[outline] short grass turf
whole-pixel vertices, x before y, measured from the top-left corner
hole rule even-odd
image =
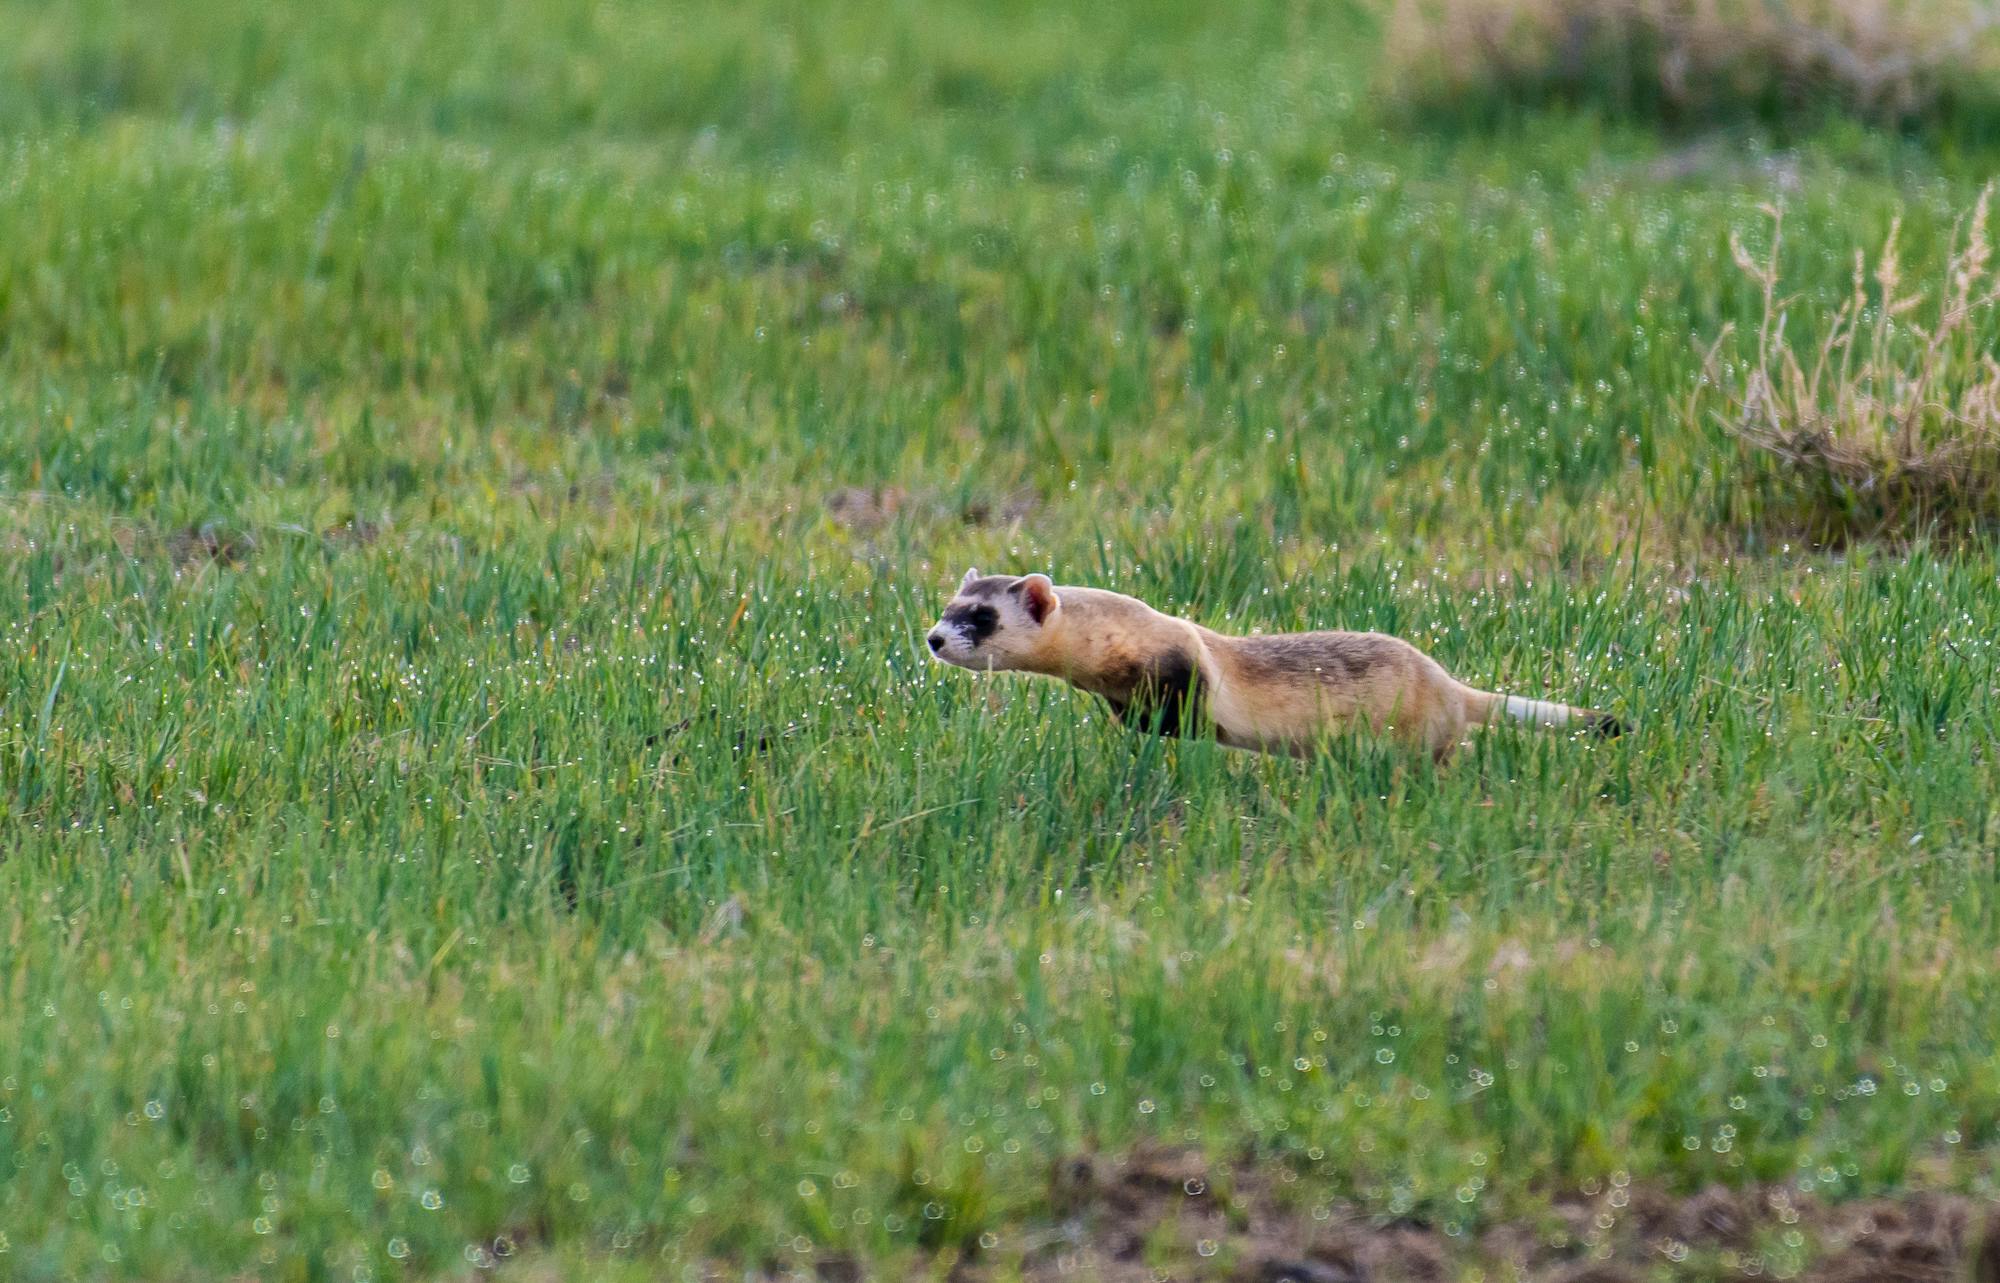
[[[1575,112],[1418,127],[1373,101],[1366,16],[1330,5],[727,4],[5,4],[0,13],[0,574],[0,1276],[24,1279],[434,1279],[520,1255],[576,1277],[855,1261],[887,1276],[973,1256],[1004,1277],[1054,1212],[1050,1170],[1063,1157],[1161,1146],[1279,1170],[1300,1203],[1416,1220],[1465,1239],[1587,1184],[1776,1184],[1832,1201],[1913,1187],[1985,1191],[2000,1135],[1996,713],[2000,556],[1991,540],[1824,551],[1748,525],[1729,450],[1683,414],[1703,339],[1756,306],[1726,249],[1782,193],[1803,327],[1902,210],[1906,261],[1933,267],[1987,160],[1947,131],[1892,138],[1839,123],[1691,140]],[[1121,588],[1220,628],[1374,627],[1410,637],[1474,684],[1615,709],[1638,729],[1608,744],[1493,731],[1446,769],[1356,743],[1301,764],[1131,736],[1067,690],[932,667],[920,634],[967,565]],[[1809,1241],[1754,1258],[1775,1274],[1810,1267]]]

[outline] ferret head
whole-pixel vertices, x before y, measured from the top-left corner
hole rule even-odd
[[[976,570],[969,570],[927,640],[931,653],[940,661],[964,668],[1002,670],[1033,668],[1048,639],[1047,631],[1059,615],[1060,603],[1050,578],[1038,573],[1023,577],[983,576]]]

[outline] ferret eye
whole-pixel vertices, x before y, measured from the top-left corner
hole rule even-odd
[[[955,606],[945,612],[944,622],[961,628],[968,643],[975,646],[999,628],[999,612],[990,605],[974,606]]]

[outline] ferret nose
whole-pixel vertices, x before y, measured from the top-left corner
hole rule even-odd
[[[930,649],[935,653],[941,651],[945,643],[944,635],[939,631],[934,631],[929,634],[927,639]]]

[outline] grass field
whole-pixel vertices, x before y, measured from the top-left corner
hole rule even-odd
[[[766,1275],[1045,1277],[1074,1159],[1193,1163],[1297,1218],[1430,1234],[1433,1278],[1512,1278],[1498,1231],[1522,1227],[1554,1267],[1611,1253],[1630,1277],[1810,1273],[1833,1249],[1780,1221],[1735,1243],[1622,1241],[1618,1209],[1719,1184],[1834,1209],[1861,1199],[1992,1195],[2000,1143],[1999,547],[1990,538],[1817,550],[1742,521],[1726,441],[1684,414],[1706,339],[1758,307],[1727,245],[1769,235],[1758,205],[1782,195],[1801,327],[1901,212],[1906,266],[1924,277],[1998,152],[1947,129],[1893,136],[1837,120],[1680,136],[1575,109],[1423,124],[1376,101],[1366,15],[1328,3],[618,5],[614,2],[0,4],[0,793],[0,1279],[632,1278]],[[1377,627],[1412,638],[1474,684],[1616,709],[1639,729],[1605,745],[1494,731],[1444,770],[1360,743],[1303,764],[1130,736],[1079,695],[929,664],[921,636],[967,565],[1121,588],[1220,628]],[[1126,1267],[1197,1279],[1255,1268],[1240,1237],[1189,1244],[1165,1221]],[[1560,1215],[1579,1196],[1602,1217],[1574,1233]]]

